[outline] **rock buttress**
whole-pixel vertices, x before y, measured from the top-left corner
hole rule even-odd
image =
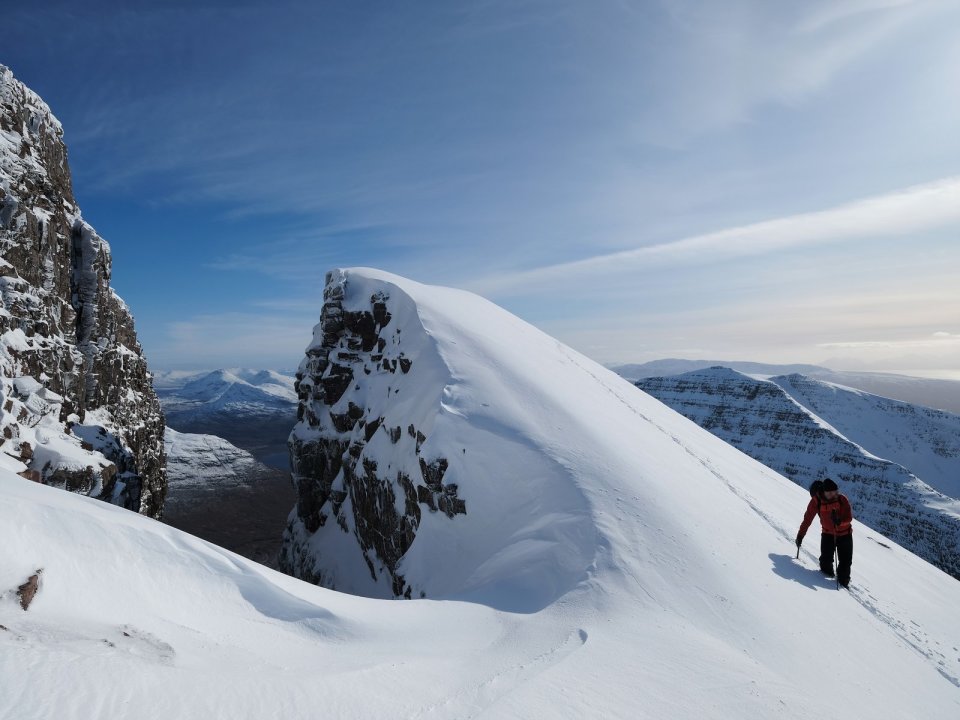
[[[153,517],[160,517],[166,490],[163,438],[164,420],[128,308],[110,287],[111,261],[109,245],[84,221],[74,199],[62,128],[45,103],[0,65],[0,449],[22,476],[103,499]]]
[[[398,566],[413,543],[425,512],[442,514],[451,520],[466,512],[466,502],[458,496],[457,484],[443,482],[448,463],[444,457],[425,456],[427,433],[417,427],[404,403],[404,390],[418,387],[413,381],[419,368],[410,343],[394,320],[388,293],[380,290],[357,302],[346,303],[348,279],[340,272],[328,273],[320,322],[314,329],[314,340],[298,370],[296,386],[299,398],[298,423],[289,440],[292,476],[298,499],[285,534],[280,559],[280,569],[310,582],[354,592],[341,563],[331,562],[328,549],[342,544],[329,533],[341,533],[355,541],[363,571],[382,594],[409,598],[423,593],[406,581]]]

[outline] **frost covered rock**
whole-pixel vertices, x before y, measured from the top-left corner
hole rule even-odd
[[[960,464],[960,416],[892,400],[793,374],[761,381],[727,368],[716,367],[669,377],[645,378],[635,385],[750,456],[807,488],[812,481],[827,476],[836,479],[853,504],[855,518],[873,527],[955,577],[960,578],[960,502],[955,495]]]
[[[83,218],[73,196],[62,127],[44,102],[16,79],[8,69],[0,65],[0,452],[3,465],[36,480],[100,498],[154,517],[161,515],[166,486],[162,438],[164,422],[128,309],[110,287],[111,259],[109,246]]]

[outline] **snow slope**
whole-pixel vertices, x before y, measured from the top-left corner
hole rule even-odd
[[[844,593],[819,576],[807,549],[796,562],[792,540],[808,497],[804,491],[683,418],[617,376],[478,297],[365,269],[346,273],[358,293],[384,288],[413,312],[403,332],[419,327],[426,368],[419,389],[437,411],[428,441],[449,455],[468,513],[450,518],[429,513],[438,528],[420,529],[418,557],[436,561],[422,575],[446,591],[429,600],[391,601],[349,596],[299,582],[133,513],[33,484],[0,468],[0,717],[309,718],[662,718],[957,717],[960,712],[960,583],[858,523],[853,591]],[[41,591],[26,613],[16,604],[15,588],[41,567]]]
[[[960,415],[890,399],[859,390],[798,375],[790,375],[771,379],[802,406],[828,423],[843,435],[874,455],[900,464],[933,488],[953,498],[960,498]]]
[[[830,476],[836,480],[853,505],[855,516],[947,572],[960,579],[960,500],[943,494],[908,467],[873,453],[853,441],[790,394],[792,388],[806,387],[811,394],[818,383],[797,375],[761,381],[722,366],[665,378],[647,378],[636,385],[712,433],[805,488],[815,480]],[[951,426],[960,432],[960,417],[923,408],[915,408],[914,418],[939,418],[937,425],[900,423],[903,414],[886,412],[886,404],[868,400],[857,407],[864,414],[851,418],[839,407],[829,415],[857,424],[862,434],[869,428],[883,428],[909,446],[925,445],[932,456],[934,446],[956,447],[956,440],[947,431]],[[934,476],[942,484],[950,482],[943,473]]]

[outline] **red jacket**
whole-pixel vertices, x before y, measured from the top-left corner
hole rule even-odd
[[[798,536],[802,540],[812,522],[815,515],[819,514],[822,533],[840,536],[852,534],[852,508],[845,495],[839,494],[833,501],[815,497],[810,500],[799,531]]]

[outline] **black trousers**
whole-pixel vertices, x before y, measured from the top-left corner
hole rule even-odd
[[[850,582],[853,549],[852,534],[837,536],[825,533],[821,537],[821,548],[820,565],[822,570],[829,575],[833,575],[833,561],[835,549],[838,559],[836,571],[837,578],[841,585],[846,585]]]

